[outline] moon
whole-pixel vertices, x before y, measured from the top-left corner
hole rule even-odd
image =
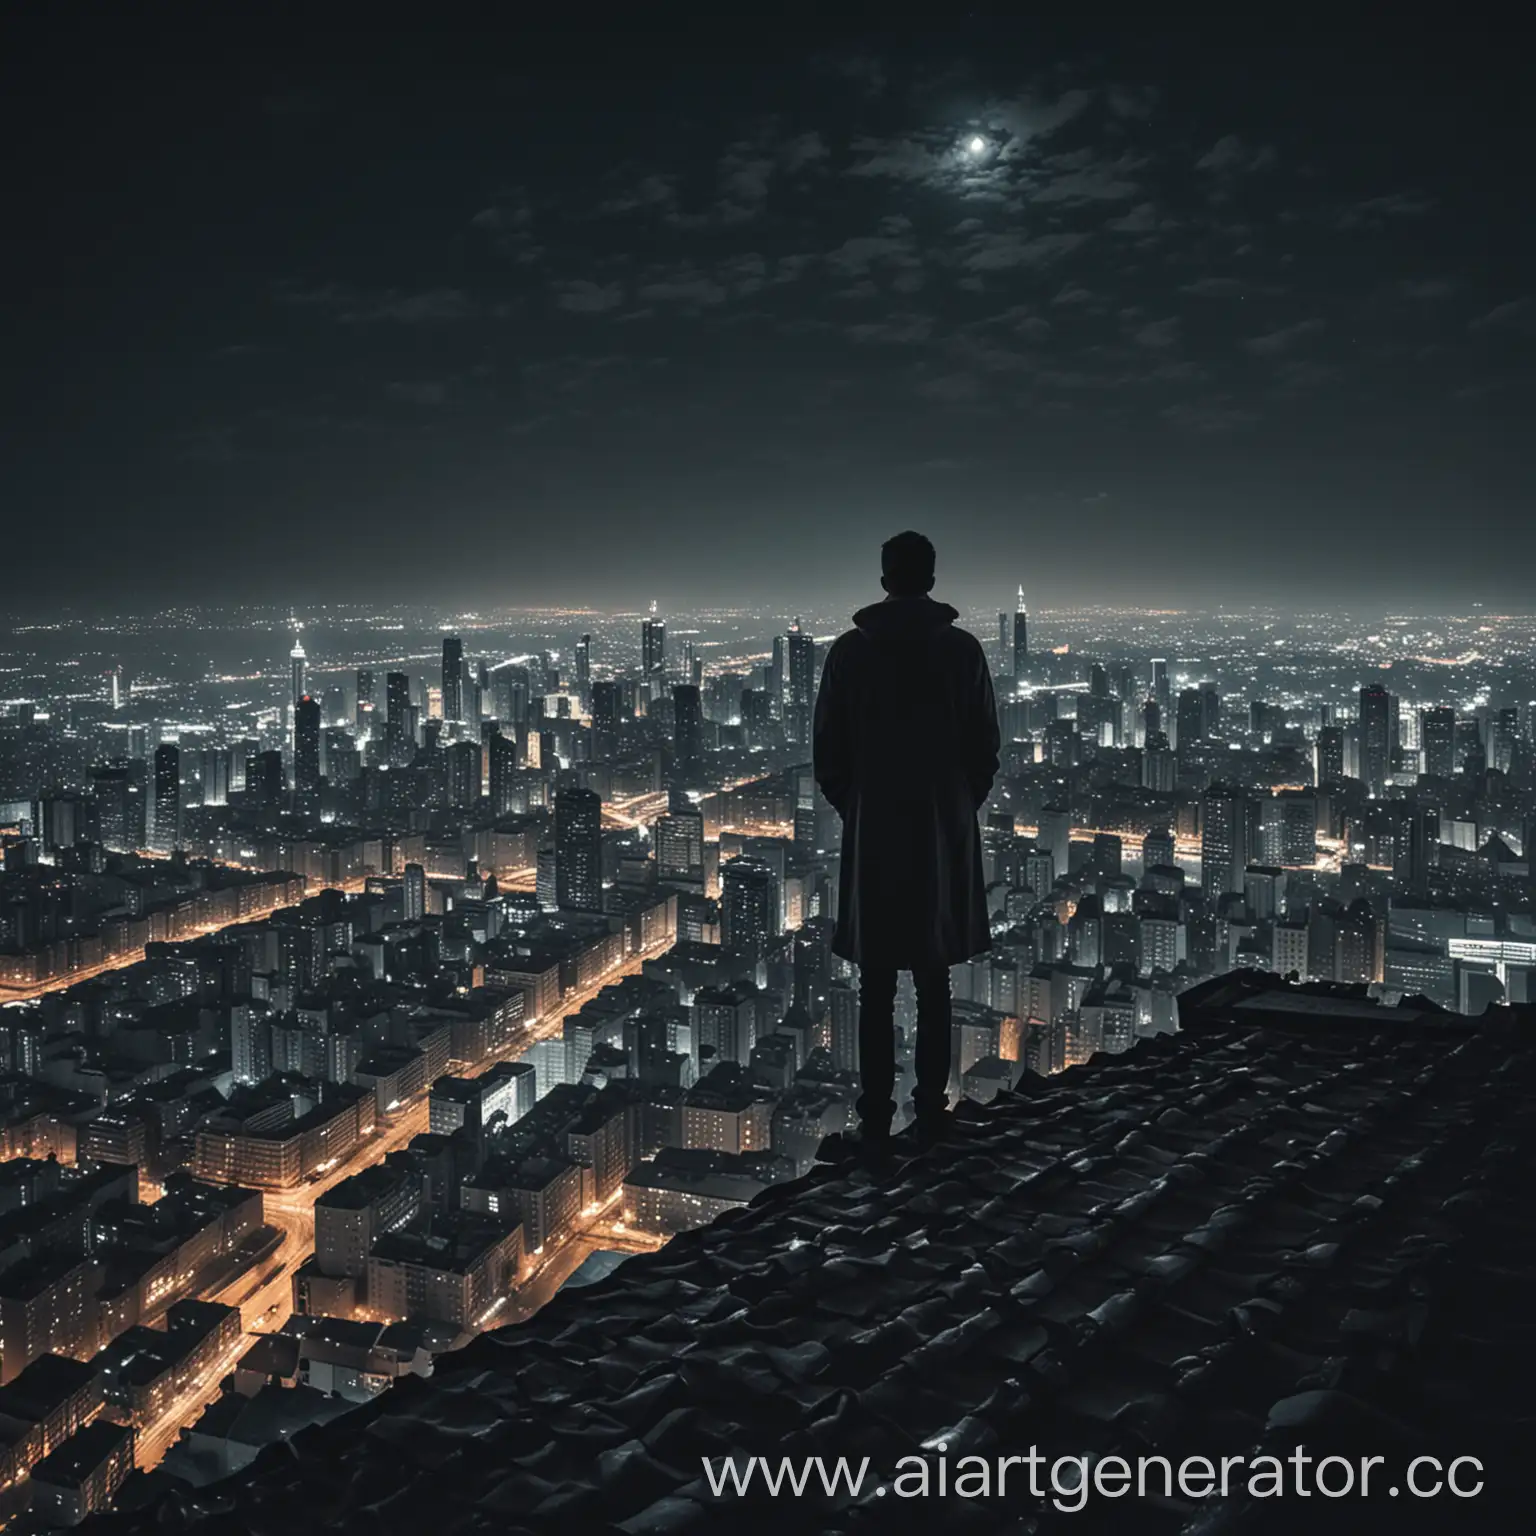
[[[970,138],[967,146],[971,154],[978,156],[984,152],[987,147],[987,141],[982,137],[977,135]]]

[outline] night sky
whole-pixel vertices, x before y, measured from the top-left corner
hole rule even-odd
[[[1156,606],[1499,603],[1528,606],[1536,560],[1532,447],[1536,310],[1524,56],[1509,36],[1422,30],[1400,17],[1358,34],[1266,25],[1264,40],[1173,22],[1072,32],[939,7],[912,33],[656,30],[485,33],[273,30],[257,10],[225,6],[204,28],[115,22],[62,9],[6,31],[0,87],[9,169],[3,230],[2,606],[138,611],[164,599],[663,605],[868,599],[879,538],[913,524],[938,542],[942,596],[1003,605],[1019,580],[1036,608],[1101,601]]]

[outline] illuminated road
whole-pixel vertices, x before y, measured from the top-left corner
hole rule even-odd
[[[264,1193],[265,1221],[284,1235],[274,1253],[206,1299],[240,1307],[245,1334],[279,1331],[292,1314],[292,1276],[314,1251],[315,1201],[345,1179],[380,1161],[429,1129],[429,1103],[425,1093],[379,1123],[352,1154],[317,1179],[291,1190]],[[494,1327],[532,1315],[594,1248],[624,1246],[622,1238],[590,1237],[583,1231],[549,1255],[538,1271],[485,1323]],[[567,994],[556,1011],[523,1031],[511,1047],[462,1069],[465,1076],[477,1076],[503,1060],[516,1059],[531,1043],[560,1033],[565,1017],[595,998],[601,989],[639,971],[644,960],[665,952],[670,940],[629,957],[587,987]],[[140,1466],[153,1465],[142,1457],[152,1453],[156,1463],[175,1441],[183,1425],[193,1422],[220,1393],[220,1381],[231,1365],[207,1373],[173,1408],[142,1432]],[[235,1359],[252,1341],[243,1334]],[[645,1239],[630,1235],[637,1252]],[[592,1212],[588,1219],[595,1222],[603,1212]]]
[[[25,987],[0,981],[0,1003],[29,1001],[145,960],[145,950],[139,948],[108,959],[95,966],[67,971]],[[276,902],[256,909],[234,922],[202,926],[176,935],[170,942],[183,942],[211,935],[267,917],[292,905],[285,902]]]

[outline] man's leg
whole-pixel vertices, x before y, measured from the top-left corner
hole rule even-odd
[[[948,967],[939,966],[913,971],[917,1005],[917,1037],[915,1053],[916,1084],[913,1099],[915,1112],[920,1123],[942,1117],[947,1106],[947,1091],[951,1068],[952,1050],[950,974]]]
[[[898,974],[893,966],[864,964],[860,969],[859,1049],[862,1090],[857,1107],[865,1136],[888,1134],[895,1109],[893,1095],[895,1082],[894,1007]]]

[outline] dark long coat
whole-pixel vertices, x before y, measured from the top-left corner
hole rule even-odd
[[[992,683],[982,647],[973,635],[954,626],[957,610],[925,596],[890,598],[862,609],[828,653],[814,710],[814,773],[820,788],[843,819],[838,921],[831,948],[851,962],[893,964],[901,969],[958,963],[991,948],[977,816],[999,768],[999,731]]]

